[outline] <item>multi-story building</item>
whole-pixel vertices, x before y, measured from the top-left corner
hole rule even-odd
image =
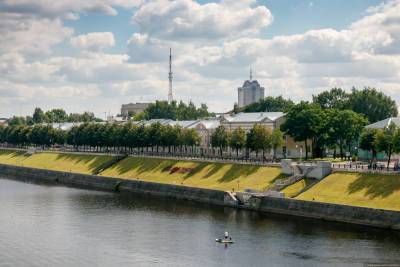
[[[238,107],[240,108],[256,102],[264,98],[264,91],[265,91],[264,87],[261,87],[257,80],[252,80],[252,73],[250,70],[250,79],[245,81],[243,85],[243,86],[238,88]]]
[[[122,104],[121,109],[121,115],[124,117],[128,117],[126,116],[137,114],[145,110],[150,104],[151,103],[130,103],[128,104]]]

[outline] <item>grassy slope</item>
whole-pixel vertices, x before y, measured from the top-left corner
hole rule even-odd
[[[39,153],[32,155],[25,155],[25,152],[20,151],[4,150],[0,150],[0,163],[7,164],[29,167],[62,171],[68,171],[87,174],[91,174],[94,169],[105,162],[111,159],[111,156],[80,155],[76,154],[52,153]]]
[[[311,179],[305,178],[285,188],[280,192],[283,192],[285,195],[285,197],[291,198],[296,195],[301,192],[300,191],[314,183],[314,179]]]
[[[238,190],[238,180],[239,182],[239,188],[241,191],[247,188],[262,190],[269,186],[273,181],[281,176],[281,172],[279,168],[275,168],[258,166],[247,165],[214,163],[168,160],[164,160],[151,158],[143,158],[129,157],[105,171],[100,175],[133,179],[138,179],[146,181],[175,184],[189,186],[225,190]],[[170,173],[170,170],[175,167],[192,169],[185,173]]]
[[[305,192],[296,197],[296,199],[307,200],[313,200],[321,202],[328,202],[342,204],[368,207],[375,208],[396,210],[400,211],[400,175],[380,175],[353,173],[334,173],[318,183]]]

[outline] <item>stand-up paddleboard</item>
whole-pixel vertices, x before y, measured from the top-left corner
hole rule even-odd
[[[234,243],[234,241],[232,240],[218,239],[216,239],[216,242],[223,243]]]

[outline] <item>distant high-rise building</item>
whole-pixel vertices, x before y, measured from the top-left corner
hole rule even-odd
[[[169,64],[169,77],[168,75],[169,80],[169,84],[168,99],[168,103],[171,103],[173,101],[172,84],[173,75],[172,70],[172,52],[170,47]]]
[[[252,80],[252,70],[250,67],[250,79],[245,81],[243,85],[243,86],[238,88],[238,107],[240,108],[256,102],[264,98],[264,91],[265,91],[264,87],[261,87],[257,80]]]

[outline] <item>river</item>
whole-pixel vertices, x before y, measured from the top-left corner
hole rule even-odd
[[[252,212],[159,198],[145,197],[138,195],[101,192],[57,186],[40,185],[0,179],[0,266],[253,266],[364,266],[369,263],[392,264],[400,264],[400,234],[392,231],[305,219]],[[236,243],[228,246],[214,242],[216,237],[221,237],[225,230],[229,231]]]

